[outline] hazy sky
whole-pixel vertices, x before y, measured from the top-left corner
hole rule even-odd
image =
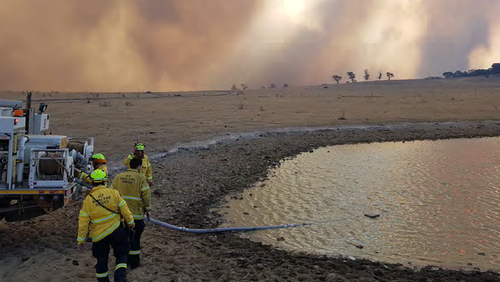
[[[10,90],[107,91],[181,90],[229,88],[233,83],[259,87],[270,83],[311,84],[330,82],[333,74],[345,75],[346,71],[354,71],[361,78],[363,69],[370,69],[373,78],[380,72],[394,71],[396,78],[415,78],[438,75],[447,70],[464,70],[472,68],[489,68],[493,62],[500,62],[500,18],[494,12],[500,10],[500,1],[496,0],[84,0],[1,0],[0,8],[0,89]]]

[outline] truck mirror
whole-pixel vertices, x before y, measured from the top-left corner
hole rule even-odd
[[[42,113],[46,111],[48,106],[49,105],[43,104],[45,103],[40,103],[39,110],[40,113]]]

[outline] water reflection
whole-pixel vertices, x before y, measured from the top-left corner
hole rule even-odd
[[[292,159],[283,161],[281,167],[269,171],[269,179],[246,191],[243,195],[244,200],[229,200],[229,209],[223,209],[229,226],[269,225],[317,221],[316,225],[291,229],[260,231],[241,235],[246,237],[285,249],[327,254],[359,257],[383,261],[415,265],[432,264],[455,268],[499,269],[500,239],[499,159],[500,139],[496,138],[466,139],[349,145],[320,148],[311,153],[303,153]],[[381,215],[372,219],[366,215]],[[282,236],[285,240],[276,240]]]

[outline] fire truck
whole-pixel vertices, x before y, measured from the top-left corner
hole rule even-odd
[[[20,221],[48,213],[65,206],[72,200],[80,200],[86,188],[82,182],[74,177],[75,168],[86,171],[92,170],[92,164],[90,160],[94,150],[94,137],[71,137],[64,135],[52,135],[49,130],[50,120],[50,115],[46,113],[48,106],[41,102],[36,110],[32,105],[32,93],[28,92],[25,101],[0,100],[0,220],[13,221]]]

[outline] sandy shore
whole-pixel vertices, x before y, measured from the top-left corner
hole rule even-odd
[[[500,135],[500,122],[480,120],[496,120],[496,90],[500,85],[499,81],[480,82],[472,80],[449,82],[426,81],[384,84],[384,93],[366,94],[374,91],[369,84],[352,87],[347,86],[322,88],[247,91],[243,94],[224,92],[204,92],[182,93],[180,97],[166,92],[153,97],[142,94],[101,94],[99,98],[90,93],[72,94],[61,100],[60,94],[48,93],[38,99],[53,100],[49,109],[54,134],[95,136],[98,150],[106,154],[112,165],[118,166],[135,140],[147,142],[150,154],[159,156],[182,143],[207,140],[216,136],[229,137],[240,132],[259,132],[251,138],[236,138],[230,143],[219,143],[207,149],[182,150],[154,160],[155,184],[153,188],[154,217],[176,225],[197,228],[216,227],[222,218],[209,210],[220,203],[225,195],[238,192],[266,177],[267,169],[277,164],[281,159],[322,146],[366,142],[384,142],[452,138],[468,138]],[[453,271],[430,266],[417,271],[407,267],[363,260],[352,260],[286,252],[240,238],[234,233],[198,235],[169,230],[149,225],[144,237],[143,256],[144,266],[129,273],[129,281],[453,281],[500,281],[499,274],[485,270]],[[80,254],[74,250],[79,203],[74,203],[69,207],[32,220],[15,223],[0,223],[0,281],[94,281],[93,259],[90,253]],[[275,133],[271,130],[289,127],[320,127],[332,127],[324,130]],[[343,109],[346,120],[341,119],[337,109]],[[363,124],[372,127],[344,127]],[[105,102],[111,103],[111,107],[100,106]],[[418,93],[410,94],[416,89],[425,89]],[[448,93],[438,94],[438,88]],[[134,106],[125,106],[126,101]]]

